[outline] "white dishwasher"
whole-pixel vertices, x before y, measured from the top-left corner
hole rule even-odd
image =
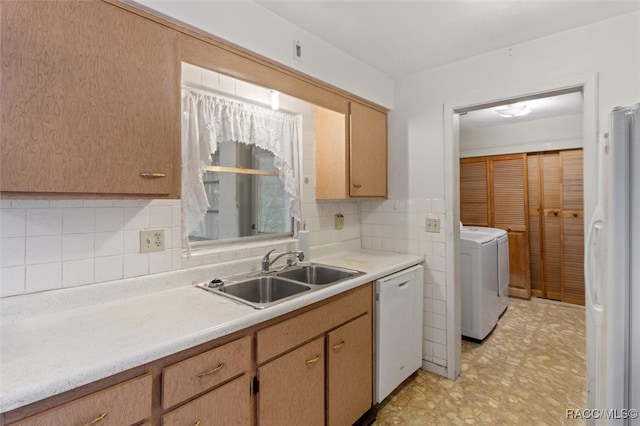
[[[380,279],[376,281],[376,403],[381,402],[399,385],[422,365],[423,286],[423,268],[420,264]]]

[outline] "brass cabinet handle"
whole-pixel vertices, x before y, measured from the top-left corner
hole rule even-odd
[[[84,426],[87,426],[94,425],[100,422],[106,418],[108,414],[107,412],[103,412],[95,419],[90,422],[85,424]]]
[[[202,421],[198,420],[194,423],[194,426],[200,426],[201,422]]]
[[[224,363],[220,363],[218,366],[211,370],[198,373],[197,376],[198,377],[203,377],[208,375],[213,374],[219,371],[223,368],[225,364]]]
[[[333,346],[332,345],[332,350],[336,351],[337,350],[341,348],[343,345],[344,347],[345,342],[343,339],[341,342]]]
[[[357,188],[361,188],[363,186],[360,184],[353,184],[353,187]]]
[[[318,355],[314,358],[310,359],[305,362],[307,366],[308,365],[312,365],[318,362],[320,358],[320,355]]]
[[[572,216],[575,218],[576,218],[578,217],[578,213],[574,212],[573,214],[572,212]]]
[[[166,177],[166,174],[161,172],[140,172],[139,175],[140,176],[144,178],[162,178]]]
[[[558,216],[559,212],[556,210],[554,210],[553,213],[554,216]]]

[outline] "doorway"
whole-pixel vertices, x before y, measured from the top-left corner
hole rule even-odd
[[[446,235],[447,309],[454,314],[447,327],[447,340],[452,343],[447,349],[448,362],[449,368],[447,373],[448,379],[454,379],[461,373],[461,311],[460,258],[459,254],[460,246],[460,179],[459,170],[460,148],[460,132],[459,119],[461,113],[540,98],[556,94],[581,91],[583,100],[582,135],[584,167],[583,179],[584,185],[584,194],[583,207],[585,224],[590,224],[591,216],[596,204],[597,173],[587,173],[588,170],[597,170],[597,131],[598,127],[597,74],[566,79],[544,87],[539,87],[526,91],[508,93],[493,97],[469,99],[443,105],[444,119],[444,153],[445,175],[450,178],[445,180],[445,210],[452,213],[446,215],[447,222],[446,226],[452,231]],[[594,330],[593,319],[587,309],[587,341]],[[594,367],[588,364],[588,370]],[[587,289],[591,283],[586,282]]]

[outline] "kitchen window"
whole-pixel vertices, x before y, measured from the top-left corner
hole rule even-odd
[[[220,96],[184,87],[183,94],[182,198],[183,241],[189,247],[292,236],[294,220],[299,219],[299,186],[297,182],[298,156],[298,116],[225,98]]]

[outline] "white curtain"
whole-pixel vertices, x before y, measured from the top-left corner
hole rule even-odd
[[[290,206],[291,214],[296,220],[300,220],[299,180],[295,177],[299,175],[298,152],[298,125],[296,116],[253,105],[236,102],[184,89],[182,95],[183,107],[182,146],[182,238],[188,242],[188,236],[198,225],[206,214],[209,204],[204,187],[203,178],[204,168],[211,164],[211,155],[216,152],[218,143],[227,142],[238,142],[254,145],[273,153],[275,166],[278,170],[280,179],[290,197]]]

